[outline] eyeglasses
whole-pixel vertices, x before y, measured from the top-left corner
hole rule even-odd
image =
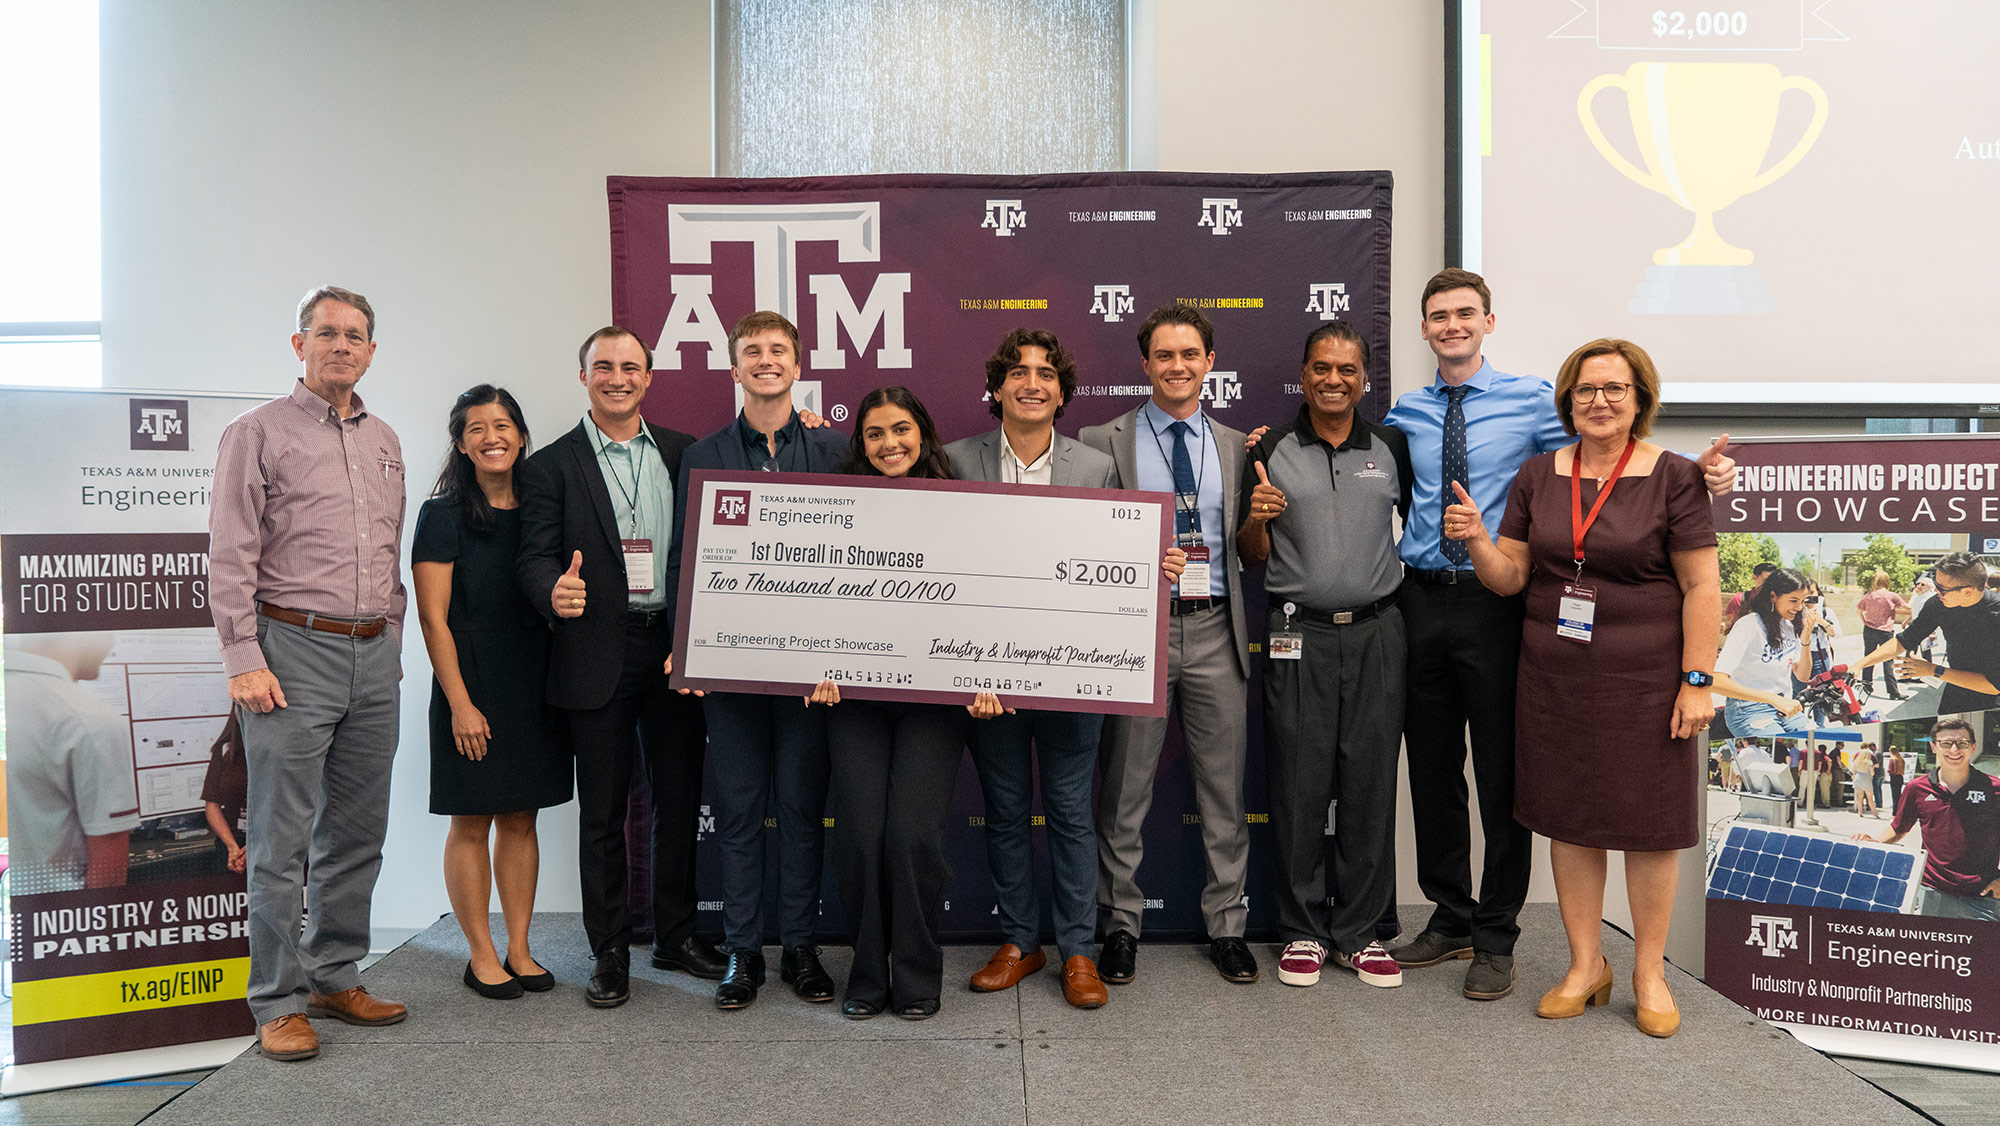
[[[1933,746],[1938,749],[1944,750],[1971,749],[1975,744],[1970,740],[1964,740],[1933,740]]]
[[[1624,401],[1631,389],[1631,385],[1624,383],[1610,383],[1598,386],[1575,385],[1568,395],[1575,406],[1587,406],[1601,393],[1607,403],[1618,403]]]

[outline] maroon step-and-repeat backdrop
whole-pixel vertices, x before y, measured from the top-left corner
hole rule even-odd
[[[729,327],[753,309],[776,309],[799,326],[803,364],[800,397],[842,430],[851,430],[853,406],[874,387],[902,383],[924,400],[947,442],[996,427],[984,398],[984,362],[1005,332],[1021,326],[1053,330],[1079,363],[1078,392],[1058,425],[1067,434],[1134,409],[1150,394],[1135,332],[1151,308],[1173,304],[1197,306],[1215,325],[1215,362],[1203,392],[1203,407],[1241,431],[1285,421],[1297,413],[1302,342],[1315,326],[1337,318],[1355,323],[1371,346],[1373,379],[1363,410],[1378,419],[1389,407],[1391,174],[1371,171],[1257,175],[1130,173],[1026,177],[888,176],[751,180],[614,177],[609,180],[614,319],[654,345],[656,370],[646,406],[649,419],[702,436],[725,425],[738,410],[726,346]],[[1204,864],[1192,791],[1177,734],[1169,739],[1146,832],[1147,934],[1198,936]],[[983,804],[969,761],[961,772],[946,848],[954,869],[944,926],[949,937],[968,939],[998,934],[980,827]],[[1259,719],[1252,706],[1247,794],[1256,852],[1263,854],[1264,780]],[[1255,933],[1274,921],[1263,863],[1252,862],[1250,921]],[[701,871],[708,921],[719,922],[718,865],[705,848]],[[1255,573],[1247,577],[1251,622],[1263,622],[1261,586]],[[824,916],[829,932],[841,930],[830,874]]]

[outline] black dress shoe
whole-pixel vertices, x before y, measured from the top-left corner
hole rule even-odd
[[[495,984],[489,984],[480,980],[475,973],[469,961],[463,973],[463,983],[483,997],[497,1000],[519,998],[523,992],[523,986],[519,980],[511,976],[505,981]]]
[[[595,968],[586,988],[586,1000],[592,1007],[605,1008],[618,1007],[629,999],[629,951],[624,948],[616,948],[597,955],[594,961]]]
[[[831,1002],[835,993],[835,984],[821,964],[817,947],[808,944],[785,949],[781,959],[780,977],[782,982],[789,984],[800,999],[813,1003]]]
[[[510,964],[503,960],[503,967],[521,986],[523,990],[530,992],[545,992],[551,990],[555,983],[554,975],[548,971],[527,975],[523,975],[513,970]]]
[[[941,1008],[940,999],[930,998],[911,1002],[898,1008],[896,1015],[902,1019],[910,1021],[926,1020],[937,1015]]]
[[[865,1020],[878,1016],[882,1009],[879,1004],[857,999],[850,998],[842,1003],[840,1010],[845,1017],[851,1020]]]
[[[1107,934],[1097,965],[1100,979],[1109,984],[1127,984],[1135,979],[1138,939],[1131,932],[1120,929]]]
[[[715,1004],[719,1009],[730,1010],[745,1008],[754,1002],[766,976],[766,962],[761,952],[747,953],[732,950],[729,955],[727,971],[715,994]]]
[[[1209,956],[1221,975],[1227,980],[1237,983],[1250,983],[1258,980],[1259,970],[1255,959],[1246,942],[1241,937],[1227,937],[1212,940]]]
[[[699,978],[720,981],[726,975],[728,964],[726,957],[711,944],[698,935],[691,934],[678,943],[668,946],[655,946],[652,955],[652,964],[656,969],[684,972]]]

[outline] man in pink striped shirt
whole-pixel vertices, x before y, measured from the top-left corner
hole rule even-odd
[[[387,824],[390,770],[398,736],[401,629],[406,597],[399,567],[405,472],[397,436],[354,393],[375,352],[373,313],[365,298],[348,290],[323,286],[303,298],[291,342],[304,370],[289,395],[264,403],[234,420],[220,438],[210,522],[210,593],[232,700],[239,710],[248,778],[247,876],[251,962],[248,997],[264,1055],[281,1060],[310,1059],[319,1049],[307,1012],[363,1026],[404,1020],[404,1005],[372,998],[359,983],[357,962],[368,951],[371,901]],[[302,894],[308,921],[301,935]]]

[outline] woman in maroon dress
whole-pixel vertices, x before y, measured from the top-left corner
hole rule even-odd
[[[1708,687],[1718,646],[1720,598],[1715,536],[1702,474],[1692,461],[1643,441],[1659,405],[1659,380],[1649,356],[1630,342],[1598,339],[1574,352],[1563,364],[1555,389],[1558,411],[1577,444],[1528,460],[1516,478],[1496,544],[1464,490],[1445,514],[1444,534],[1465,541],[1480,581],[1500,595],[1528,590],[1518,682],[1516,816],[1524,826],[1551,838],[1551,863],[1572,960],[1566,977],[1543,996],[1537,1012],[1543,1017],[1570,1017],[1608,1001],[1613,975],[1601,949],[1602,905],[1609,849],[1623,851],[1637,951],[1632,975],[1640,1029],[1654,1036],[1672,1035],[1680,1019],[1664,977],[1664,951],[1677,879],[1677,851],[1698,844],[1701,738],[1715,711]],[[1606,740],[1606,718],[1612,718],[1620,737]]]

